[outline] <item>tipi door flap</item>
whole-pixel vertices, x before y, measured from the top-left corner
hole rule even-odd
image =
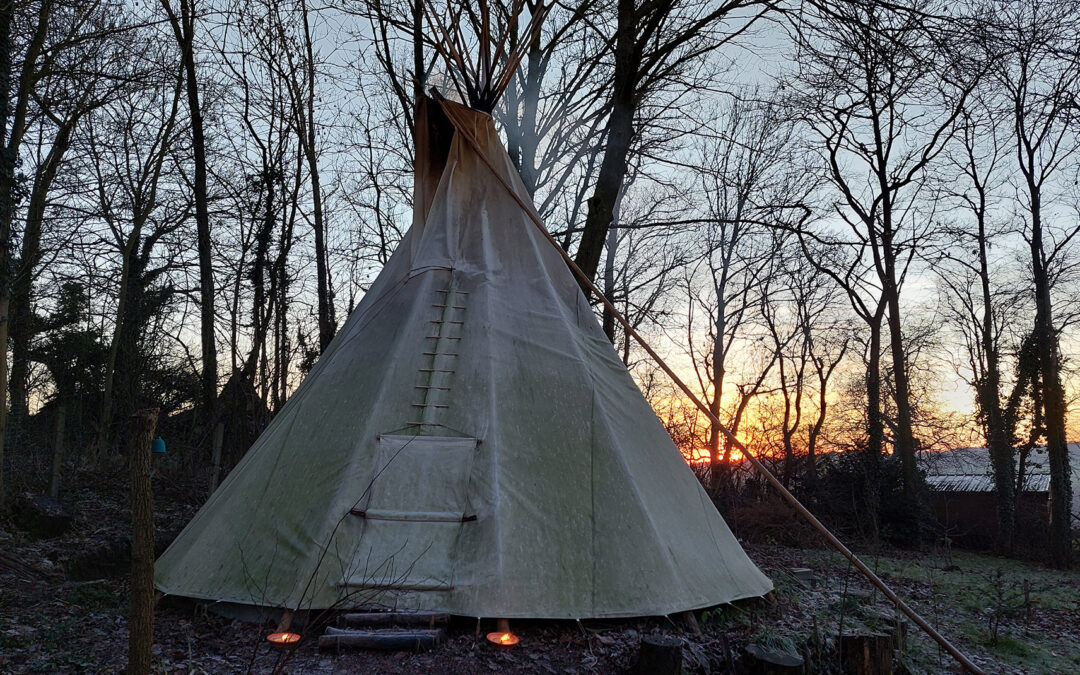
[[[359,513],[364,521],[355,568],[343,582],[347,587],[411,590],[448,590],[452,587],[454,546],[463,523],[476,519],[469,511],[468,489],[477,440],[473,438],[458,438],[384,435],[379,438],[373,475],[365,506]]]

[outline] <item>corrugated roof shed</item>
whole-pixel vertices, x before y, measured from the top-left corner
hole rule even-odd
[[[927,485],[933,490],[941,492],[985,493],[994,492],[993,477],[983,474],[949,474],[947,475],[931,475],[926,477]],[[1025,492],[1049,492],[1050,476],[1046,474],[1029,474],[1025,479]]]

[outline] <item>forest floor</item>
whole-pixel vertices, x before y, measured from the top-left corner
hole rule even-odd
[[[874,593],[847,560],[823,548],[784,546],[767,542],[745,543],[746,551],[774,582],[777,590],[767,599],[746,601],[697,613],[698,635],[679,617],[624,621],[514,622],[522,643],[512,651],[493,651],[477,633],[476,620],[454,619],[446,643],[425,653],[321,653],[310,634],[290,654],[270,649],[264,639],[270,628],[222,618],[195,604],[165,600],[156,610],[154,668],[161,673],[275,672],[344,673],[622,672],[633,666],[642,634],[663,633],[681,638],[686,671],[704,673],[746,672],[748,644],[801,654],[811,672],[841,672],[837,635],[891,632],[895,627],[887,600]],[[0,519],[0,673],[123,672],[127,651],[126,499],[121,472],[114,476],[81,477],[69,503],[76,519],[69,532],[52,539],[31,539],[8,519]],[[1080,572],[1060,572],[1035,564],[966,552],[937,550],[921,553],[891,550],[863,557],[913,607],[990,673],[1080,673]],[[195,511],[186,498],[196,486],[160,480],[155,483],[159,539],[176,533]],[[898,661],[910,672],[947,672],[955,669],[950,659],[914,626],[908,626]],[[793,568],[810,568],[815,578],[811,585],[798,580],[789,572]]]

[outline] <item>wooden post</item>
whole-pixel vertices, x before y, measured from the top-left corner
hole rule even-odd
[[[50,496],[54,499],[58,499],[59,494],[61,474],[64,451],[65,430],[67,406],[66,401],[61,400],[58,405],[55,432],[54,448],[50,489]]]
[[[153,639],[154,573],[154,532],[151,475],[151,445],[158,417],[158,409],[140,410],[129,418],[128,439],[128,451],[131,475],[132,539],[131,604],[129,623],[129,653],[127,675],[150,675]]]
[[[224,424],[219,421],[214,428],[212,446],[212,472],[210,488],[211,495],[217,488],[219,481],[224,431]]]
[[[685,621],[690,632],[694,635],[698,636],[702,635],[702,631],[696,618],[694,611],[682,611],[681,616]]]
[[[285,632],[290,630],[294,614],[292,610],[284,610],[277,626],[274,632]]]

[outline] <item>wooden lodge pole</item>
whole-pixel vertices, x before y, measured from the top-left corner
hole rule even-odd
[[[132,536],[131,603],[129,622],[129,649],[127,675],[150,675],[153,639],[154,575],[154,532],[151,478],[151,445],[159,413],[158,409],[139,410],[129,418],[128,437],[128,449],[131,477]]]
[[[442,99],[438,98],[441,108],[456,129],[474,150],[479,158],[525,212],[541,234],[555,249],[583,286],[589,290],[683,392],[719,430],[728,440],[801,516],[809,522],[831,545],[854,565],[865,577],[907,616],[969,672],[980,674],[984,672],[969,657],[935,629],[901,598],[803,505],[717,417],[634,329],[614,305],[604,295],[544,227],[533,206],[522,199],[489,160],[466,124],[462,123],[456,111]]]

